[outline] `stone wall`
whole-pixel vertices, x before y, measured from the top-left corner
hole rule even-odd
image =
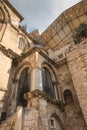
[[[6,100],[6,93],[8,89],[8,85],[10,72],[11,66],[11,59],[10,59],[7,57],[1,52],[0,53],[0,62],[1,60],[0,65],[0,110],[2,111],[4,101]],[[3,110],[4,112],[4,109]]]
[[[38,125],[38,110],[33,109],[25,108],[23,112],[23,122],[22,127],[23,125],[23,130],[31,130],[29,129],[35,130],[39,130]]]
[[[6,49],[10,49],[16,53],[19,54],[23,53],[22,52],[21,48],[20,50],[19,47],[19,35],[25,39],[26,39],[26,40],[30,46],[30,43],[32,46],[32,41],[28,35],[30,35],[25,31],[27,30],[25,30],[20,26],[19,25],[22,19],[23,19],[21,15],[15,10],[9,2],[10,1],[2,1],[4,2],[0,2],[0,10],[2,14],[3,18],[4,19],[2,23],[2,27],[0,31],[0,44],[2,44]]]
[[[56,123],[56,129],[54,130],[63,130],[64,128],[64,120],[63,113],[59,110],[58,106],[54,105],[50,104],[52,103],[47,103],[47,101],[43,99],[39,99],[38,102],[38,109],[32,108],[25,108],[23,114],[23,130],[31,130],[29,129],[36,130],[52,130],[50,127],[50,121],[51,117],[55,117]],[[58,129],[59,128],[61,129]]]
[[[86,130],[87,128],[85,124],[85,122],[83,116],[83,115],[79,106],[79,103],[78,105],[74,103],[72,103],[65,106],[65,115],[66,129],[69,130]]]
[[[0,125],[0,130],[15,130],[15,114],[9,118],[4,122]]]
[[[69,68],[72,78],[74,86],[78,99],[80,106],[82,110],[82,112],[84,116],[86,123],[87,126],[87,102],[86,104],[87,96],[87,41],[84,41],[84,42],[78,45],[74,46],[70,52],[68,52],[67,57],[67,61]]]
[[[7,48],[8,49],[9,48],[13,50],[15,52],[19,54],[22,52],[20,51],[22,50],[18,49],[18,31],[13,28],[10,23],[8,25],[7,23],[6,29],[4,33],[3,40],[2,38],[1,44]]]

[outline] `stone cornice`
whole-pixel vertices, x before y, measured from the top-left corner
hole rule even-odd
[[[58,66],[55,61],[54,61],[48,57],[46,53],[45,53],[38,47],[34,47],[32,48],[28,51],[22,54],[17,60],[17,61],[21,61],[22,60],[26,57],[30,55],[36,51],[42,56],[49,62],[53,65],[53,66],[58,67]]]
[[[11,10],[20,18],[20,22],[24,19],[22,15],[18,12],[8,0],[2,0],[7,4],[8,8],[9,6]]]
[[[0,51],[9,58],[12,59],[18,58],[20,56],[14,52],[10,49],[6,49],[3,45],[0,44]]]
[[[59,104],[59,102],[55,99],[53,98],[48,94],[44,92],[37,89],[31,92],[26,93],[24,94],[24,98],[28,100],[33,97],[43,98],[44,99],[48,102],[54,104],[58,106]]]
[[[9,91],[5,88],[1,87],[0,87],[0,91],[5,92]]]

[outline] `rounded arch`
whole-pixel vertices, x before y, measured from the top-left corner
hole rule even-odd
[[[47,55],[49,55],[48,51],[43,47],[40,45],[36,45],[38,44],[35,45],[31,48],[36,48],[40,51],[41,51]]]
[[[64,93],[63,91],[64,100],[66,104],[69,104],[74,102],[73,97],[71,90],[67,89],[65,89]]]
[[[54,98],[58,99],[58,93],[56,84],[57,82],[57,78],[54,70],[52,66],[48,63],[44,62],[42,65],[42,77],[43,91],[44,91],[48,94]]]
[[[30,45],[28,39],[25,35],[21,34],[18,34],[18,48],[23,51],[25,51],[29,46],[30,48]]]
[[[27,101],[28,100],[24,99],[24,93],[26,93],[30,91],[30,82],[29,84],[30,80],[29,67],[25,67],[22,71],[18,82],[18,86],[17,97],[17,105],[22,105],[23,107],[27,107]]]
[[[18,81],[23,70],[28,67],[29,68],[31,68],[31,66],[30,62],[24,62],[20,64],[17,68],[14,75],[13,80],[17,80]]]
[[[4,11],[0,8],[0,32],[1,30],[2,29],[5,17]]]
[[[58,78],[57,77],[56,72],[52,66],[53,65],[51,65],[47,62],[43,62],[42,64],[42,68],[46,67],[49,71],[51,75],[53,80],[55,81],[53,82],[58,82]]]

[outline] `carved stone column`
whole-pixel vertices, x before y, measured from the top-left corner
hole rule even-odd
[[[22,122],[23,118],[22,120],[23,116],[23,107],[22,106],[18,106],[17,110],[16,117],[15,130],[22,130]]]
[[[16,111],[17,99],[18,86],[18,81],[16,81],[15,83],[14,81],[13,88],[12,101],[12,113],[14,113]]]
[[[32,69],[31,74],[31,81],[32,79],[31,84],[31,91],[32,91],[36,89],[43,90],[42,85],[42,71],[40,70],[41,69],[36,67]]]
[[[11,96],[8,102],[9,105],[10,102],[10,107],[8,104],[7,112],[7,116],[8,115],[15,113],[16,110],[17,98],[18,85],[18,81],[16,80],[14,80],[12,86]]]
[[[31,91],[34,91],[36,89],[43,90],[42,85],[42,74],[41,65],[42,61],[41,60],[42,58],[38,52],[35,52],[31,58],[32,59],[34,59],[30,61],[32,61],[31,76]]]

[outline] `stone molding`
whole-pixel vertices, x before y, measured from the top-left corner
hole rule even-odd
[[[0,91],[5,92],[9,91],[8,90],[2,87],[0,87]]]
[[[14,52],[10,49],[6,49],[3,45],[0,44],[0,51],[9,58],[11,59],[15,59],[16,58],[20,56]]]
[[[40,90],[37,89],[31,92],[26,93],[24,94],[24,98],[28,100],[32,98],[32,97],[36,97],[45,99],[46,101],[56,105],[58,106],[59,105],[59,101],[58,101],[55,99],[54,99],[48,94]]]
[[[58,66],[55,61],[54,61],[47,56],[47,54],[46,54],[38,47],[32,47],[30,50],[25,53],[21,53],[23,54],[16,60],[21,61],[22,60],[36,51],[49,62],[53,65],[53,66],[58,67]]]

